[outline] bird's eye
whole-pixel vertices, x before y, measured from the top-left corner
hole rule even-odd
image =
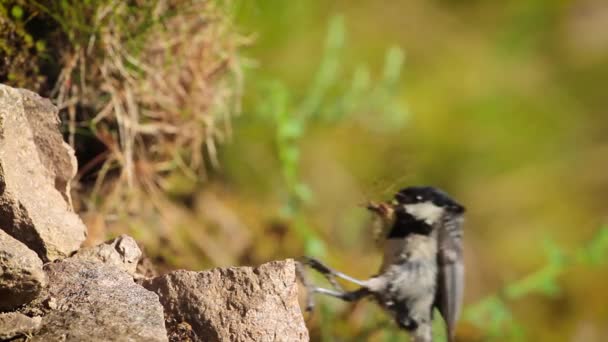
[[[422,199],[422,196],[418,195],[417,197],[416,195],[416,200],[421,201],[422,201],[423,197]]]

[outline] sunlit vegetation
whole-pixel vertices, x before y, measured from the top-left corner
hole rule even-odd
[[[127,231],[143,243],[147,254],[162,268],[198,268],[255,263],[312,253],[339,269],[362,279],[374,273],[380,261],[363,204],[370,200],[385,200],[403,185],[430,184],[443,188],[467,206],[466,243],[467,286],[465,311],[457,334],[462,341],[602,341],[608,339],[608,306],[603,294],[606,281],[608,165],[608,99],[604,90],[608,74],[608,37],[605,27],[608,5],[601,1],[346,1],[275,0],[253,1],[2,1],[0,9],[0,75],[3,83],[31,89],[51,98],[61,109],[66,139],[77,149],[80,165],[76,191],[78,208],[89,226],[91,243]],[[372,302],[349,305],[323,298],[308,322],[313,341],[399,341],[406,337]],[[438,340],[443,339],[440,319],[436,319]]]

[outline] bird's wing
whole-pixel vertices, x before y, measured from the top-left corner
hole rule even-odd
[[[438,245],[439,249],[438,258],[438,266],[439,270],[435,305],[439,310],[447,326],[449,342],[453,340],[455,324],[459,317],[463,295],[464,285],[464,266],[462,252],[462,226],[463,220],[461,216],[460,218],[446,222],[438,232]]]

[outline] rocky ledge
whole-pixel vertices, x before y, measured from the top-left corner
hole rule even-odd
[[[179,270],[151,278],[137,272],[142,253],[135,240],[125,234],[95,247],[79,248],[86,236],[86,227],[72,208],[69,185],[76,172],[76,162],[73,151],[63,140],[58,128],[59,121],[56,108],[50,102],[27,90],[11,88],[0,84],[0,340],[25,341],[307,341],[309,337],[298,303],[294,260],[275,261],[256,267],[229,267],[198,272]]]

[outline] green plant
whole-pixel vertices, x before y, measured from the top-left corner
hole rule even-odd
[[[27,11],[20,5],[18,1],[2,1],[0,4],[0,82],[8,84],[12,86],[29,88],[38,91],[45,81],[46,77],[40,74],[40,62],[46,58],[46,42],[42,39],[33,36],[29,31],[27,26],[38,14],[34,11]]]
[[[525,329],[517,319],[509,307],[509,302],[528,296],[536,294],[553,297],[559,295],[560,290],[559,279],[569,270],[576,266],[597,266],[605,264],[608,256],[608,227],[604,226],[598,230],[588,243],[572,251],[567,252],[550,240],[545,241],[544,245],[547,257],[547,263],[539,269],[512,283],[508,284],[498,293],[490,295],[476,303],[467,307],[464,313],[464,319],[476,325],[489,339],[498,340],[525,340]]]
[[[403,123],[407,113],[395,99],[405,54],[396,46],[387,50],[382,77],[376,81],[372,81],[367,67],[361,66],[355,69],[348,84],[341,84],[342,77],[345,72],[342,60],[346,38],[346,31],[343,18],[338,15],[330,20],[322,59],[307,92],[298,99],[282,80],[262,80],[259,85],[262,101],[258,103],[256,111],[259,116],[270,121],[274,128],[274,139],[281,172],[285,186],[286,200],[280,215],[286,219],[291,220],[295,231],[304,242],[306,254],[321,256],[325,253],[325,245],[318,235],[309,225],[303,213],[303,208],[313,199],[314,195],[300,175],[300,141],[307,133],[311,125],[318,123],[327,125],[346,120],[367,120],[371,113],[376,114],[369,126],[386,126],[399,127],[394,123]],[[336,97],[329,94],[341,94]],[[263,75],[256,78],[264,79]]]

